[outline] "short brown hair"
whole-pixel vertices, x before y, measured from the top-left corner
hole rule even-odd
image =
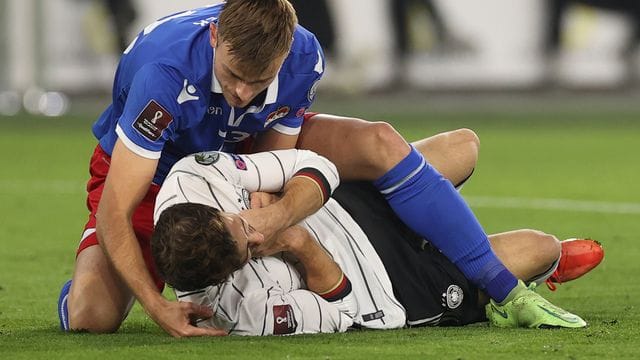
[[[226,227],[220,211],[212,207],[201,204],[191,203],[182,203],[171,206],[162,212],[155,227],[151,242],[151,251],[160,276],[171,286],[180,291],[190,291],[221,283],[234,271],[240,268],[243,264],[244,259],[239,252],[235,241]]]
[[[254,74],[262,74],[271,62],[289,52],[298,18],[293,7],[287,0],[228,0],[220,14],[218,21],[218,40],[227,43],[229,52],[242,67]]]

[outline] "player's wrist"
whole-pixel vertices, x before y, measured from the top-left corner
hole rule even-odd
[[[150,293],[141,298],[141,296],[137,298],[143,308],[147,314],[156,319],[158,314],[162,314],[163,310],[168,302],[160,293],[154,292],[155,293]]]

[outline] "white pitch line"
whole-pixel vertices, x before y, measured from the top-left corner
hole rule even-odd
[[[551,210],[580,212],[603,213],[626,214],[640,214],[640,203],[607,202],[605,201],[590,201],[563,199],[527,198],[503,197],[479,196],[465,196],[466,201],[473,207],[498,208],[523,209]]]
[[[607,213],[620,214],[640,214],[640,203],[629,203],[617,202],[540,198],[526,198],[483,196],[463,196],[471,207],[492,208],[521,209],[551,210],[575,212]],[[60,180],[31,180],[27,181],[11,180],[0,180],[0,195],[48,194],[54,195],[85,194],[86,183],[82,181]]]

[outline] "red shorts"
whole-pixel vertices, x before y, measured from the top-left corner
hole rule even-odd
[[[91,246],[98,245],[99,243],[95,230],[96,226],[96,214],[110,164],[111,158],[98,144],[90,161],[90,173],[91,177],[87,184],[87,207],[90,212],[88,221],[85,226],[82,238],[77,251],[76,256],[85,249]],[[160,186],[152,184],[144,198],[134,212],[132,219],[133,228],[141,249],[147,267],[158,289],[161,290],[164,288],[164,283],[158,274],[152,258],[150,246],[150,241],[153,230],[153,213],[156,199]]]

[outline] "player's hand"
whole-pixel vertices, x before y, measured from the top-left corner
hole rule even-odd
[[[220,329],[208,328],[200,328],[192,325],[196,319],[206,319],[212,316],[212,311],[209,307],[189,302],[175,302],[164,300],[162,304],[154,313],[148,312],[154,321],[160,325],[167,333],[176,338],[198,336],[223,336],[228,335],[226,331]]]
[[[300,249],[304,247],[307,241],[311,239],[308,231],[299,225],[295,225],[279,233],[272,238],[267,240],[260,245],[252,249],[252,255],[257,256],[267,256],[284,251],[295,253]]]
[[[257,209],[265,207],[279,200],[280,196],[271,193],[263,192],[253,192],[250,196],[251,209]]]
[[[278,233],[286,228],[284,214],[280,208],[280,204],[276,202],[264,207],[247,209],[240,212],[239,214],[257,231],[264,235],[265,240],[271,239]],[[266,199],[264,198],[259,201]]]

